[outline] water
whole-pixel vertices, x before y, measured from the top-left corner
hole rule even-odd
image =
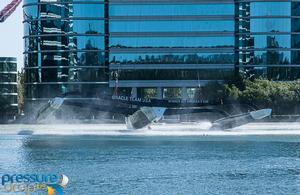
[[[98,136],[75,136],[71,137],[39,136],[6,136],[2,135],[0,139],[0,173],[63,173],[69,177],[70,181],[65,194],[79,195],[122,194],[138,195],[143,194],[253,194],[300,194],[300,136],[265,137],[261,136],[228,137],[162,137]]]

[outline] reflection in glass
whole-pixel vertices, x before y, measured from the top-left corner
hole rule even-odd
[[[27,98],[50,98],[69,91],[78,91],[84,98],[93,96],[98,93],[104,94],[105,90],[103,86],[107,87],[108,74],[106,73],[106,69],[104,61],[104,31],[104,7],[103,0],[90,0],[88,1],[78,0],[74,2],[70,0],[64,0],[36,5],[25,6],[29,3],[41,3],[46,1],[30,0],[25,0],[24,13],[25,20],[24,25],[26,54],[25,52],[26,83],[27,82],[26,88]],[[57,82],[70,82],[75,84],[52,84]],[[84,85],[78,84],[82,82],[89,82],[89,84]],[[97,84],[90,84],[90,82],[98,82]],[[38,83],[37,85],[28,83]],[[83,3],[75,3],[79,1]],[[95,3],[90,2],[95,1]],[[46,82],[46,84],[41,83]]]
[[[242,72],[246,72],[249,74],[256,75],[256,77],[260,77],[276,81],[285,81],[296,80],[300,78],[300,68],[296,67],[254,67],[252,68],[241,68],[240,71]]]
[[[38,3],[40,1],[38,0],[24,0],[24,5],[32,3]]]
[[[35,69],[31,69],[26,71],[27,81],[32,83],[35,82],[106,82],[107,76],[107,75],[104,68],[88,68],[74,67],[72,68],[53,68]]]
[[[249,20],[250,12],[250,2],[243,2],[245,3],[240,3],[236,4],[236,16],[240,17],[238,18],[240,19],[235,20],[236,24],[236,28],[235,30],[240,33],[249,33],[250,31],[250,18]],[[244,40],[239,40],[242,41]]]
[[[103,34],[104,32],[104,21],[102,20],[74,20],[73,22],[73,26],[72,31],[75,33],[81,34],[79,33],[86,34]]]
[[[65,18],[69,16],[72,12],[72,8],[71,7],[69,4],[41,4],[43,5],[38,5],[36,6],[38,10],[39,14],[39,18]],[[28,19],[33,19],[29,17]]]
[[[290,16],[291,14],[291,2],[251,2],[251,8],[250,10],[251,16]]]
[[[175,80],[220,80],[227,79],[232,77],[234,73],[234,69],[222,69],[190,70],[174,70],[176,69],[168,70],[164,70],[158,69],[160,70],[124,70],[120,71],[119,80]]]
[[[72,50],[70,49],[77,50],[104,50],[104,37],[102,36],[43,36],[42,38],[41,36],[39,41],[37,41],[36,37],[25,38],[25,51],[38,51],[40,47],[43,51],[52,50]]]
[[[174,5],[170,4],[168,5],[160,4],[137,5],[131,4],[125,5],[110,5],[109,12],[110,16],[154,16],[161,15],[159,16],[184,15],[234,15],[234,4],[202,4],[184,5],[186,4]]]
[[[292,48],[300,48],[300,35],[292,35],[292,39],[291,40],[292,44]]]
[[[69,92],[74,92],[74,91],[78,92],[78,97],[86,98],[88,97],[93,98],[91,97],[104,96],[110,94],[110,89],[108,89],[105,83],[103,84],[90,84],[92,83],[86,84],[82,84],[75,83],[71,84],[40,84],[36,85],[32,84],[30,85],[26,85],[26,97],[29,98],[50,98],[59,96],[64,93]]]
[[[16,72],[17,70],[17,63],[5,62],[0,62],[0,72]]]
[[[46,4],[32,5],[24,6],[24,12],[25,20],[29,20],[43,18],[50,18],[55,19],[74,17],[78,17],[103,18],[104,16],[104,4],[78,4],[74,3],[70,4],[52,4],[48,3],[50,4]]]
[[[104,2],[104,0],[88,0],[90,2]],[[87,2],[87,0],[76,0],[78,2]],[[66,0],[64,1],[69,1],[69,2],[74,0]]]
[[[52,66],[104,66],[104,53],[102,52],[95,52],[91,51],[83,52],[73,52],[69,52],[39,53],[29,53],[25,54],[25,67],[33,67]]]
[[[278,67],[267,68],[267,78],[274,80],[278,80],[282,81],[287,80],[295,80],[300,78],[300,68],[288,67],[290,68]]]
[[[292,64],[296,64],[300,65],[300,51],[294,51],[290,52],[292,53]]]
[[[111,21],[110,24],[110,32],[170,32],[174,31],[178,32],[209,31],[234,31],[234,21],[125,21]]]
[[[286,65],[295,63],[297,60],[296,53],[298,52],[287,51],[273,50],[270,50],[266,51],[239,51],[239,65]]]
[[[260,19],[251,19],[251,31],[254,32],[290,32],[291,30],[291,19],[287,18],[279,18],[281,19],[275,18],[270,18],[272,19],[267,18],[268,19],[264,18]]]
[[[110,57],[110,63],[113,64],[230,64],[234,63],[234,54],[227,54],[207,53],[203,53],[199,54],[195,53],[196,54],[111,54]]]
[[[39,18],[39,14],[38,7],[37,5],[32,5],[28,6],[24,6],[23,11],[23,15],[25,20],[30,20]]]
[[[138,37],[116,38],[112,37],[111,39],[110,37],[110,47],[113,48],[204,48],[233,47],[234,45],[234,37]]]
[[[24,25],[24,34],[25,36],[32,35],[55,34],[103,34],[104,32],[104,21],[100,20],[68,20],[48,20],[46,21],[37,21],[25,22]]]
[[[1,94],[6,93],[17,93],[17,85],[5,84],[0,84],[0,94],[3,93]]]
[[[273,50],[275,51],[255,51],[254,54],[254,64],[259,65],[267,65],[284,64],[290,64],[291,62],[291,52],[289,51],[279,51]]]
[[[300,14],[300,3],[298,2],[292,2],[292,16],[299,16]]]
[[[291,31],[294,32],[300,32],[300,19],[298,18],[292,18],[292,27]]]
[[[17,80],[17,76],[16,74],[6,73],[0,73],[0,82],[16,82]]]
[[[241,49],[250,49],[257,48],[261,49],[266,48],[291,48],[291,45],[293,49],[298,42],[296,37],[298,36],[296,35],[240,35],[238,44],[239,42],[238,48]],[[293,38],[293,44],[291,38]]]
[[[239,51],[238,54],[238,64],[240,65],[244,65],[253,64],[254,58],[254,52],[252,51]]]
[[[17,105],[18,103],[17,99],[17,95],[4,95],[6,94],[2,95],[5,97],[9,104],[13,104]]]
[[[73,14],[71,15],[69,15],[69,17],[73,16],[74,17],[94,17],[103,18],[104,16],[104,4],[78,4],[74,3],[73,6]]]
[[[254,48],[291,48],[291,35],[257,35],[255,36],[254,37]]]

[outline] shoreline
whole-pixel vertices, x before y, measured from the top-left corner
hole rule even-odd
[[[0,135],[36,135],[79,136],[83,135],[100,136],[171,136],[169,137],[176,136],[278,136],[282,135],[291,136],[293,135],[300,136],[300,122],[289,123],[287,122],[275,122],[255,123],[251,123],[232,129],[224,131],[220,130],[208,130],[210,126],[210,122],[205,122],[201,123],[196,123],[192,124],[188,123],[172,124],[155,124],[151,125],[151,129],[146,128],[138,130],[127,130],[125,124],[53,124],[41,124],[37,125],[17,124],[0,125]]]

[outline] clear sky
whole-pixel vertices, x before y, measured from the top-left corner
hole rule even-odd
[[[22,41],[23,33],[23,26],[22,22],[23,18],[22,9],[22,4],[20,4],[16,11],[3,23],[0,23],[0,56],[17,57],[18,61],[18,70],[20,70],[24,63],[23,62],[23,39]],[[11,0],[0,0],[0,9],[4,9],[5,5],[11,2]]]

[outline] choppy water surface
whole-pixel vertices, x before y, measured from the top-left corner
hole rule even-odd
[[[65,194],[79,195],[120,194],[254,194],[300,194],[300,137],[293,137],[281,138],[276,140],[267,138],[259,140],[255,138],[231,139],[219,137],[215,139],[196,137],[84,137],[14,136],[1,136],[0,141],[0,173],[63,173],[69,177],[70,183]]]

